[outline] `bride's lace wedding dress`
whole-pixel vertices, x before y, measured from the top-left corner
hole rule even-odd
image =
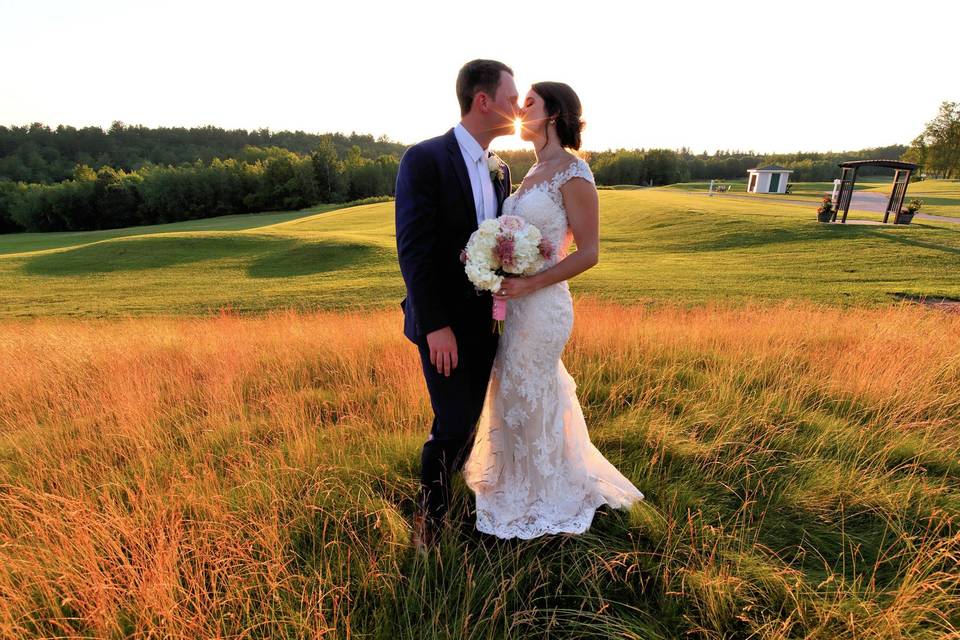
[[[477,530],[503,538],[529,538],[561,532],[582,533],[591,525],[597,507],[605,503],[615,508],[624,507],[645,496],[601,454],[591,442],[572,379],[560,358],[573,326],[573,305],[566,280],[509,301],[504,325],[473,447],[463,469],[464,479],[476,496]],[[587,163],[578,158],[550,179],[510,195],[504,203],[503,214],[521,217],[538,228],[557,250],[543,269],[553,266],[566,255],[569,243],[567,219],[560,188],[569,179],[578,177],[595,182]]]

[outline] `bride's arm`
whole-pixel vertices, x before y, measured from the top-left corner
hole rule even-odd
[[[599,205],[597,191],[593,184],[582,178],[572,178],[560,187],[567,215],[568,225],[573,234],[578,249],[552,267],[532,276],[526,277],[511,277],[504,279],[500,291],[506,293],[500,297],[508,299],[527,295],[539,289],[576,276],[597,264],[599,256]]]

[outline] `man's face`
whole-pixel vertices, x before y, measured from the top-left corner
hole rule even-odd
[[[512,75],[505,71],[501,71],[500,82],[495,96],[490,104],[490,111],[491,127],[497,135],[510,135],[514,133],[515,121],[519,113],[518,92]]]

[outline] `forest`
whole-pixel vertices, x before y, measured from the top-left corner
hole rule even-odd
[[[408,145],[368,134],[306,133],[302,131],[228,130],[212,126],[193,128],[171,127],[152,128],[115,121],[110,128],[33,125],[0,127],[0,232],[94,230],[269,210],[295,210],[323,203],[338,203],[393,195],[399,161]],[[952,131],[949,118],[935,130],[928,124],[926,135],[918,137],[911,147],[896,145],[844,152],[801,152],[785,154],[761,154],[750,151],[730,150],[696,154],[689,149],[621,149],[583,152],[593,171],[598,185],[659,185],[715,179],[741,179],[749,168],[772,163],[793,169],[792,182],[827,181],[837,177],[837,162],[854,159],[915,157],[919,160],[953,159],[956,154],[942,139]],[[513,184],[518,184],[536,159],[532,151],[510,150],[497,152],[511,168]],[[957,107],[950,102],[941,109]]]

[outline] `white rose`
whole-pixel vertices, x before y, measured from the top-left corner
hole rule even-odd
[[[476,265],[472,263],[468,263],[465,267],[465,271],[468,278],[472,283],[476,284],[480,278],[481,271]]]
[[[495,172],[499,171],[500,165],[499,158],[495,155],[491,155],[486,158],[489,172]]]
[[[482,222],[475,233],[479,233],[480,236],[495,235],[499,233],[499,223],[497,219],[487,219]]]
[[[523,275],[528,276],[535,275],[541,270],[542,264],[531,264],[523,273]]]

